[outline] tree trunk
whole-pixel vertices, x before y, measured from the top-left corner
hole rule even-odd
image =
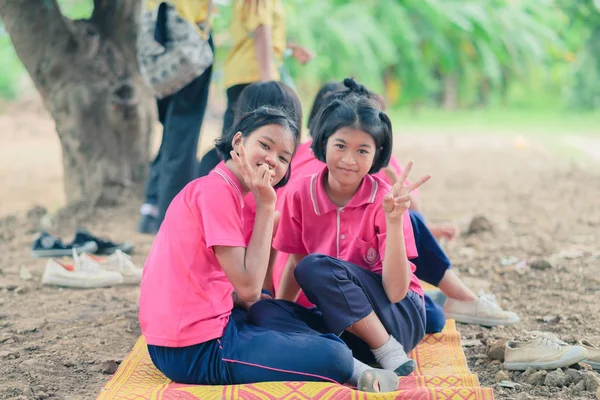
[[[154,99],[145,86],[140,75],[135,55],[135,44],[141,0],[94,0],[95,8],[90,20],[71,21],[63,16],[55,0],[0,0],[0,15],[18,54],[40,93],[46,107],[55,121],[62,148],[65,190],[68,203],[81,203],[93,206],[114,204],[126,193],[143,188],[148,162],[150,134],[154,116]]]
[[[458,106],[458,80],[456,75],[443,75],[443,101],[442,105],[445,110],[456,110]]]

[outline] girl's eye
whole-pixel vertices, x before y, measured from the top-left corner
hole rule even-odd
[[[281,156],[279,158],[281,162],[283,162],[285,164],[289,163],[289,162],[285,157]]]
[[[268,150],[269,148],[269,147],[266,143],[262,142],[259,141],[260,144],[263,148]]]
[[[359,154],[365,155],[370,153],[366,150],[362,149],[360,151],[359,149]]]
[[[344,149],[344,145],[342,144],[335,144],[335,147],[339,149]]]

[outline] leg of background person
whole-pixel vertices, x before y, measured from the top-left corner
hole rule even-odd
[[[224,135],[232,127],[234,120],[234,114],[239,96],[243,90],[249,84],[238,84],[240,85],[235,85],[227,89],[227,108],[225,112],[223,120],[222,135]],[[198,166],[197,176],[200,177],[207,175],[221,160],[216,148],[211,148],[202,158]]]
[[[446,321],[445,313],[441,306],[437,304],[427,295],[425,295],[425,304],[426,322],[425,333],[431,334],[432,333],[438,333],[442,331],[445,325]]]
[[[221,158],[217,152],[216,148],[212,148],[203,156],[198,165],[198,169],[197,174],[198,177],[202,177],[208,175],[212,169],[213,169],[221,162]]]
[[[161,151],[163,147],[163,141],[161,136],[161,144],[157,154],[151,164],[148,178],[146,183],[145,194],[145,200],[140,209],[140,217],[138,221],[137,231],[141,233],[154,234],[158,231],[158,207],[159,175],[161,155]],[[163,126],[163,132],[165,118],[171,96],[157,100],[157,108],[159,121]]]
[[[200,131],[208,100],[209,90],[212,72],[212,65],[200,76],[173,95],[168,107],[165,120],[165,125],[159,172],[159,189],[158,193],[159,223],[163,220],[167,209],[174,197],[191,181],[196,178],[197,168],[197,150]]]

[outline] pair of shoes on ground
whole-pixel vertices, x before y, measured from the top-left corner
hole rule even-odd
[[[503,310],[496,300],[495,296],[490,294],[480,293],[478,297],[475,301],[463,301],[447,297],[439,289],[426,291],[432,300],[443,308],[447,319],[453,319],[460,323],[480,325],[489,327],[494,326],[504,326],[517,324],[520,320],[517,314],[513,312]]]
[[[39,235],[34,242],[32,248],[32,256],[36,258],[43,257],[55,257],[70,256],[74,251],[78,254],[84,253],[103,255],[111,255],[117,250],[128,254],[132,252],[135,246],[131,243],[127,242],[121,243],[116,243],[108,239],[103,239],[95,236],[84,229],[78,229],[72,242],[68,244],[63,243],[60,238],[55,237],[43,231]]]
[[[571,345],[561,340],[555,335],[551,333],[541,332],[531,332],[531,336],[528,340],[520,341],[510,341],[506,343],[504,367],[509,370],[525,370],[528,368],[551,370],[562,368],[581,362],[588,364],[594,369],[600,369],[600,348],[585,340],[579,341],[577,345]]]
[[[122,284],[129,285],[137,285],[141,282],[142,274],[142,269],[135,265],[130,256],[117,249],[113,254],[108,257],[103,258],[97,257],[87,253],[77,254],[76,250],[72,248],[73,264],[65,264],[55,259],[48,260],[41,282],[45,285],[75,288],[93,288],[113,286]]]

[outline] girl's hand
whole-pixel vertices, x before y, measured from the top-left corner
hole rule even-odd
[[[273,177],[275,172],[271,170],[267,164],[263,164],[256,169],[252,168],[246,157],[244,148],[241,143],[238,148],[239,154],[232,150],[230,153],[233,160],[238,168],[246,185],[253,195],[257,204],[257,205],[268,206],[274,206],[276,202],[276,193],[271,183]]]
[[[310,61],[314,58],[314,54],[311,51],[304,47],[297,45],[289,45],[291,46],[287,46],[292,50],[292,56],[302,65],[304,65]]]
[[[411,161],[406,166],[401,175],[393,186],[389,193],[383,198],[383,208],[387,218],[390,220],[401,220],[404,213],[410,206],[410,193],[421,186],[430,179],[431,175],[426,175],[408,186],[404,186],[409,173],[412,168],[413,162]]]
[[[459,228],[455,224],[449,223],[444,223],[440,224],[433,224],[428,227],[434,237],[437,239],[444,239],[450,241],[455,239],[459,236],[460,232]]]

